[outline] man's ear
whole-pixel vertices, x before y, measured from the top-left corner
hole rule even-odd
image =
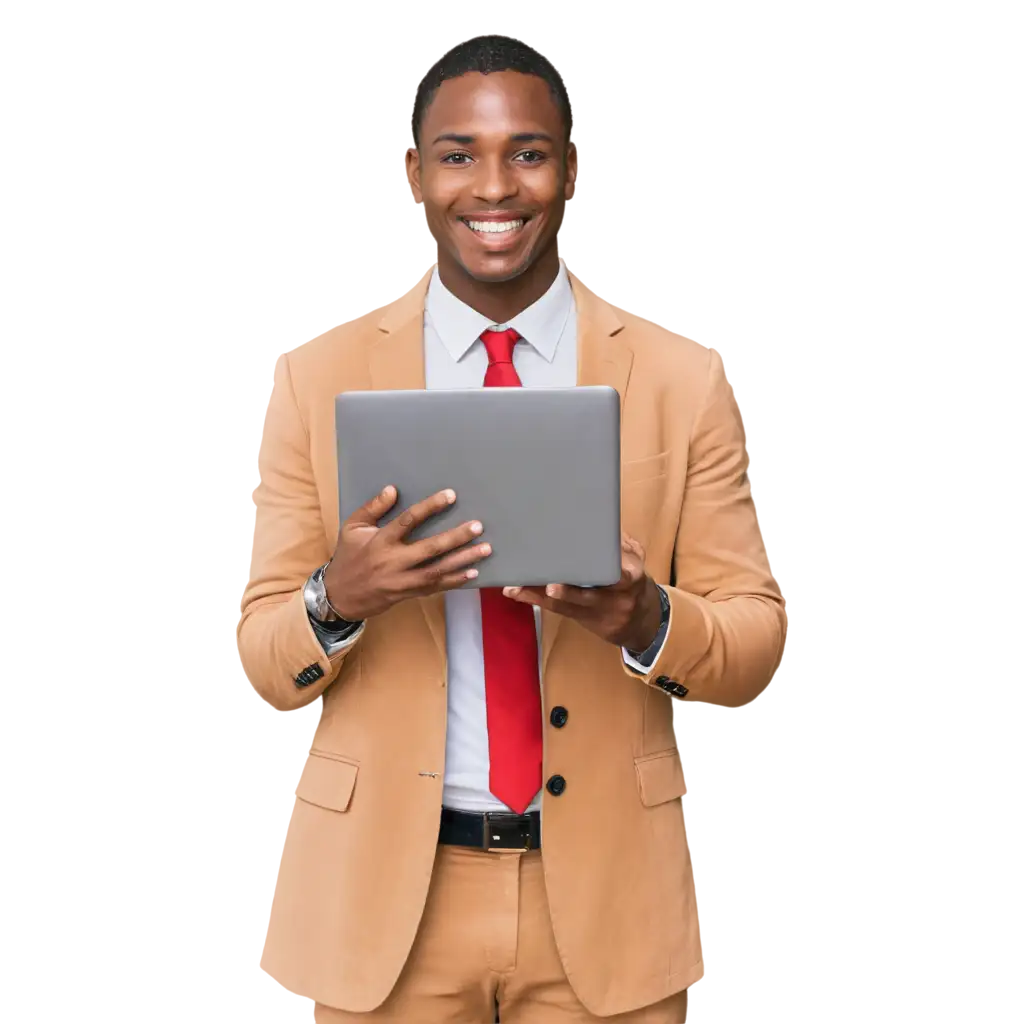
[[[420,160],[418,149],[414,148],[410,148],[406,154],[406,170],[408,179],[415,202],[418,204],[423,202],[422,192],[420,182],[420,175],[421,171]]]
[[[564,197],[567,201],[572,198],[574,194],[578,167],[577,160],[577,152],[575,144],[571,142],[567,146],[565,166],[566,170],[564,192]]]

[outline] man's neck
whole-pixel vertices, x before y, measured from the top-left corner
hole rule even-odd
[[[439,253],[438,274],[445,287],[460,300],[496,324],[504,324],[533,304],[547,292],[559,273],[560,265],[556,247],[552,247],[521,274],[507,281],[495,282],[480,281],[472,277],[454,260],[446,259]]]

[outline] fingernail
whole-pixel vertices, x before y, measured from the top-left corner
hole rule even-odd
[[[455,502],[456,496],[454,490],[448,489],[443,492],[449,504]]]
[[[467,579],[474,579],[479,575],[478,570],[474,569],[468,569],[465,575]]]
[[[545,590],[546,596],[555,596],[557,589],[557,585],[548,585]]]
[[[392,489],[392,485],[387,485],[383,490],[380,495],[382,499],[387,499],[391,497]]]
[[[483,530],[483,525],[479,522],[472,523],[470,528],[472,533],[476,535],[480,534]]]
[[[516,596],[519,592],[519,588],[515,587],[505,587],[503,590],[504,595],[510,597]]]
[[[491,554],[492,549],[490,544],[482,544],[478,549],[482,555],[487,555]]]

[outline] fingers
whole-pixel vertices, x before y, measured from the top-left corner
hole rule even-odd
[[[623,550],[628,550],[635,554],[640,558],[643,563],[646,559],[646,553],[644,548],[638,540],[623,532],[622,535],[622,542]]]
[[[622,561],[620,582],[615,586],[628,589],[640,581],[646,574],[644,563],[642,558],[634,554],[625,554]]]
[[[418,571],[413,577],[420,585],[410,590],[406,596],[413,597],[424,597],[437,593],[459,588],[479,575],[478,570],[472,566],[455,570],[447,569],[438,563]],[[471,553],[478,550],[472,548],[470,552],[458,554],[464,557],[468,556],[478,560],[483,556]]]
[[[449,575],[471,567],[476,563],[489,556],[492,550],[490,544],[485,542],[471,547],[462,548],[447,555],[418,570],[413,570],[412,577],[421,586],[428,586],[434,581],[442,579]],[[478,574],[473,569],[473,574],[470,578],[474,578]]]
[[[377,522],[381,519],[394,504],[397,497],[397,489],[391,485],[387,485],[384,489],[355,511],[349,518],[348,523],[356,523],[376,526]]]
[[[435,494],[413,505],[381,529],[381,534],[386,536],[390,540],[401,540],[416,527],[432,516],[442,511],[455,502],[455,492],[449,488]]]
[[[551,598],[555,601],[582,607],[592,607],[601,600],[600,588],[584,588],[562,584],[551,584],[542,589],[544,596]],[[530,588],[539,591],[543,588]]]
[[[472,565],[491,554],[491,546],[487,543],[469,546],[483,531],[483,525],[476,521],[471,521],[437,535],[414,541],[405,541],[409,534],[427,520],[450,507],[456,499],[455,491],[446,488],[411,506],[378,530],[377,539],[388,572],[395,578],[391,591],[400,594],[400,599],[421,597],[462,586],[480,574]],[[379,498],[387,500],[387,508],[392,507],[397,495],[390,487]],[[367,514],[374,505],[372,501],[367,507]]]
[[[511,586],[507,586],[503,588],[504,596],[517,601],[552,610],[555,603],[554,599],[547,596],[544,587]]]
[[[646,554],[642,545],[628,534],[622,533],[622,573],[619,585],[628,588],[639,582],[646,575]]]
[[[620,579],[616,583],[600,587],[580,587],[563,584],[550,584],[543,588],[523,588],[539,596],[549,598],[557,602],[582,608],[592,608],[601,604],[605,599],[604,594],[608,591],[627,591],[646,575],[642,557],[634,553],[632,548],[627,549],[624,543]]]
[[[515,601],[535,606],[548,611],[567,617],[586,621],[594,615],[593,610],[581,605],[561,600],[548,595],[545,587],[524,587],[515,586],[502,588],[504,595]]]
[[[456,548],[460,548],[476,539],[483,531],[483,525],[477,521],[471,521],[436,535],[406,545],[404,564],[409,567],[416,566],[433,559],[437,559]]]

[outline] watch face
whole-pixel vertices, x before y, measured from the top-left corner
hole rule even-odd
[[[308,580],[303,590],[305,604],[309,613],[319,620],[323,620],[327,613],[327,599],[321,576],[321,570],[316,570]]]
[[[324,596],[322,594],[318,596],[316,607],[316,615],[318,619],[323,620],[327,617],[328,610],[327,607],[327,602]]]

